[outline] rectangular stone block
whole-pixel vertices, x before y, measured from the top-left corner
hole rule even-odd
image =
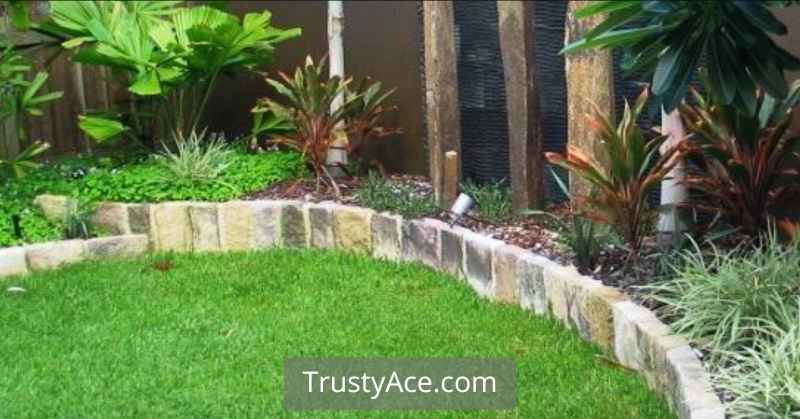
[[[670,373],[670,379],[674,384],[672,398],[677,401],[678,412],[681,418],[701,419],[725,419],[725,409],[713,389],[708,379],[708,375],[699,359],[689,345],[683,345],[669,351],[667,355],[668,364],[671,368]]]
[[[152,227],[151,218],[151,212],[148,204],[127,204],[128,213],[128,217],[131,233],[136,234],[145,234],[150,235]]]
[[[256,248],[261,249],[274,247],[280,245],[280,229],[282,205],[278,202],[274,201],[254,201],[249,204],[252,206],[254,214],[254,243]]]
[[[26,252],[24,247],[14,247],[10,248],[0,249],[0,278],[10,276],[28,274],[28,266],[26,260]]]
[[[626,296],[616,289],[604,286],[590,288],[589,292],[583,296],[580,302],[580,313],[577,319],[578,327],[582,332],[584,338],[599,345],[607,353],[614,353],[615,335],[615,325],[614,320],[613,307],[616,303],[627,300]]]
[[[86,245],[84,241],[80,240],[71,240],[67,241],[62,241],[26,246],[26,256],[29,269],[35,272],[54,269],[64,265],[78,262],[83,260],[87,257]]]
[[[613,305],[614,329],[614,353],[618,362],[624,366],[639,371],[645,370],[653,365],[651,354],[648,343],[659,336],[666,336],[670,334],[669,328],[657,319],[653,313],[645,308],[638,305],[631,301],[622,301]]]
[[[467,281],[480,297],[490,297],[493,289],[492,285],[493,269],[493,257],[494,249],[504,244],[502,241],[494,239],[475,233],[465,233],[463,237],[464,243],[464,270]]]
[[[307,235],[306,218],[301,203],[297,202],[286,203],[281,206],[280,219],[280,242],[283,247],[307,247]]]
[[[190,251],[192,248],[192,232],[188,209],[190,203],[178,202],[167,202],[158,204],[150,205],[152,228],[152,239],[155,251]]]
[[[129,220],[129,212],[126,204],[116,203],[101,203],[97,207],[92,215],[91,220],[92,224],[110,234],[115,235],[122,235],[131,234],[131,228]]]
[[[136,257],[144,254],[148,251],[149,242],[146,235],[124,235],[120,236],[116,236],[91,239],[86,241],[88,257],[92,259],[121,258]]]
[[[331,203],[322,203],[320,204],[310,204],[305,206],[305,211],[306,223],[309,229],[308,234],[308,242],[311,247],[320,248],[331,248],[335,247],[334,223],[334,211]]]
[[[518,262],[518,269],[520,281],[520,304],[523,309],[532,311],[537,314],[542,315],[548,314],[548,304],[545,290],[543,270],[548,266],[553,263],[540,256],[529,253],[520,258]]]
[[[374,211],[362,208],[337,205],[334,210],[335,226],[335,234],[337,247],[340,249],[369,254],[372,250],[372,234],[371,221]]]
[[[500,245],[494,250],[492,292],[492,296],[495,300],[511,304],[520,304],[520,280],[519,261],[523,259],[529,252],[522,249],[516,246],[508,245]]]
[[[448,227],[440,229],[441,265],[441,269],[461,280],[465,279],[464,262],[464,245],[463,238],[464,232],[468,230],[456,226],[452,227]]]
[[[602,286],[600,282],[581,275],[574,267],[564,267],[553,263],[543,270],[544,278],[545,292],[548,302],[548,308],[551,314],[569,327],[576,327],[584,339],[588,339],[589,335],[585,320],[582,315],[581,308],[582,300],[587,296],[591,289]]]
[[[253,208],[248,202],[238,201],[233,201],[218,205],[219,232],[221,248],[226,251],[244,251],[253,249],[254,245],[254,213]]]
[[[377,258],[398,261],[402,259],[402,246],[403,240],[402,225],[403,221],[402,217],[383,213],[373,215],[371,224],[373,249],[373,256]]]
[[[218,205],[213,203],[192,203],[188,208],[191,225],[192,235],[192,247],[194,251],[203,252],[211,252],[221,250],[221,245],[219,228]]]
[[[402,225],[402,233],[403,237],[402,246],[402,252],[403,260],[413,262],[419,262],[436,269],[440,266],[440,249],[439,230],[446,225],[437,220],[427,219],[423,220],[405,220]]]
[[[34,200],[34,204],[38,206],[42,211],[47,219],[54,222],[64,222],[66,216],[70,209],[75,207],[76,203],[70,197],[59,195],[44,194],[37,196]]]

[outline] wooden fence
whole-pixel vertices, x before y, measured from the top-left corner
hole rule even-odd
[[[106,109],[110,104],[124,102],[129,97],[126,89],[110,81],[110,75],[107,69],[98,67],[84,67],[70,60],[69,53],[51,39],[33,32],[20,33],[9,29],[6,15],[0,11],[0,30],[6,31],[13,43],[24,49],[24,54],[33,64],[37,71],[47,70],[49,77],[41,92],[63,91],[62,99],[46,107],[42,116],[26,118],[26,127],[30,139],[46,141],[52,145],[50,155],[84,151],[92,145],[78,128],[78,115],[92,109]],[[0,158],[17,152],[18,142],[13,122],[8,121],[0,132]],[[48,6],[46,1],[37,1],[34,8],[34,19],[39,19],[46,14]]]

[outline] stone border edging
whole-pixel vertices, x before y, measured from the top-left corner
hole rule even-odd
[[[0,248],[0,278],[25,274],[55,269],[64,265],[75,263],[85,260],[96,260],[110,258],[132,257],[145,254],[149,247],[147,235],[135,234],[95,238],[84,240],[73,240],[59,241],[6,248]]]
[[[578,332],[584,340],[597,344],[622,365],[643,375],[652,389],[664,395],[681,419],[725,419],[725,409],[713,389],[703,365],[686,340],[676,335],[649,310],[636,304],[618,290],[578,273],[574,267],[565,267],[540,256],[460,227],[453,227],[434,219],[412,220],[363,208],[325,202],[316,204],[291,201],[232,201],[223,203],[171,202],[156,204],[101,204],[93,218],[94,222],[121,236],[81,241],[61,242],[0,250],[0,278],[5,273],[24,273],[49,268],[88,257],[124,256],[144,253],[146,246],[156,251],[216,251],[264,249],[278,246],[287,247],[335,248],[394,261],[416,261],[452,275],[468,284],[481,297],[508,304],[514,304],[540,315],[552,316]],[[41,196],[36,200],[47,215],[58,217],[67,201],[65,197]],[[111,245],[121,241],[127,245]]]

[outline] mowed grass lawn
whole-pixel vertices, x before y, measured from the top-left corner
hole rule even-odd
[[[518,308],[481,301],[462,283],[421,266],[377,261],[333,252],[279,250],[247,254],[155,256],[137,260],[82,263],[57,271],[0,281],[0,418],[135,418],[414,417],[593,418],[672,418],[663,400],[648,390],[641,377],[603,361],[599,351],[556,322],[534,316]],[[518,407],[510,411],[286,412],[283,408],[283,359],[299,356],[334,357],[514,357],[518,366]],[[12,294],[5,290],[12,285],[27,288],[26,293]]]

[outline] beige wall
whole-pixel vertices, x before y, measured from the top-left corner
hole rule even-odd
[[[367,149],[369,157],[378,159],[390,172],[427,173],[427,158],[423,143],[422,106],[422,89],[419,71],[417,5],[415,1],[377,1],[363,2],[345,1],[345,72],[359,79],[368,76],[384,83],[384,87],[398,87],[392,101],[400,108],[387,122],[390,126],[403,128],[403,133],[382,139]],[[291,72],[309,53],[316,61],[327,52],[326,18],[327,4],[323,1],[231,1],[230,10],[238,14],[261,11],[266,8],[272,12],[274,25],[281,27],[302,27],[303,37],[279,45],[272,77],[277,70]],[[244,133],[249,129],[251,122],[249,111],[257,99],[272,92],[259,76],[241,75],[233,79],[224,80],[210,103],[208,115],[212,130],[223,130],[232,136]]]

